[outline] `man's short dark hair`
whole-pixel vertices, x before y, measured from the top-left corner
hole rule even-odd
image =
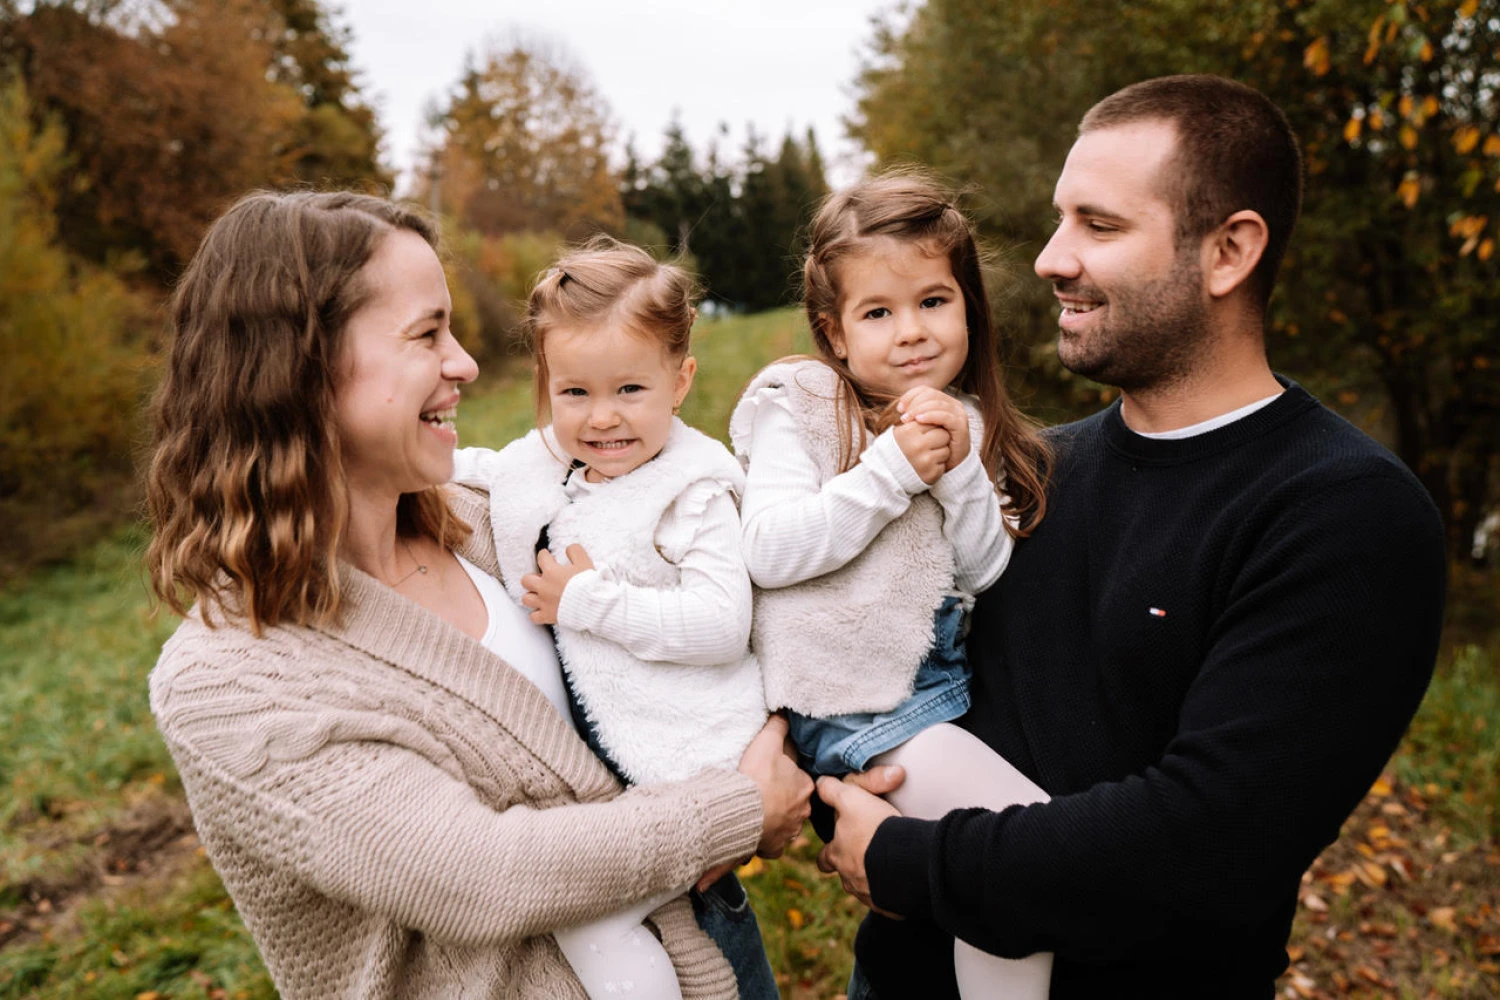
[[[1080,134],[1111,127],[1160,120],[1174,125],[1178,143],[1174,159],[1163,166],[1166,194],[1176,217],[1176,243],[1202,239],[1235,212],[1248,209],[1260,213],[1269,228],[1267,247],[1250,280],[1261,307],[1268,301],[1302,204],[1302,156],[1295,136],[1283,112],[1257,89],[1213,75],[1178,75],[1147,80],[1122,89],[1096,104],[1079,123]]]

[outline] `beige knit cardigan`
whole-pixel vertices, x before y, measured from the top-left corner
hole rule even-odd
[[[762,822],[759,793],[748,777],[710,769],[687,781],[623,791],[536,687],[466,634],[347,564],[345,610],[339,627],[276,626],[259,639],[232,622],[212,628],[190,615],[166,644],[150,680],[152,709],[183,780],[199,835],[259,948],[283,998],[586,998],[549,931],[606,915],[638,900],[688,885],[709,868],[753,852]],[[688,998],[732,998],[735,980],[723,956],[697,927],[685,897],[651,914]],[[454,510],[476,529],[461,554],[488,572],[498,573],[483,491],[453,488]]]

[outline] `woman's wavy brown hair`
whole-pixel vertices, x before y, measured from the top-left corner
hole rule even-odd
[[[322,624],[337,620],[341,595],[338,553],[349,507],[335,412],[346,326],[374,292],[359,276],[388,233],[407,229],[437,247],[437,232],[425,215],[378,197],[349,193],[254,193],[244,197],[211,226],[176,288],[172,309],[175,334],[165,375],[152,403],[153,445],[146,486],[148,511],[155,531],[146,554],[151,586],[157,600],[183,615],[195,601],[211,626],[214,611],[244,620],[255,634],[279,624]],[[469,534],[435,487],[399,498],[398,529],[403,535],[425,534],[451,547]]]
[[[867,433],[880,431],[894,422],[894,399],[859,386],[846,363],[834,351],[831,335],[836,332],[842,303],[839,281],[839,261],[866,250],[871,240],[882,236],[915,243],[928,253],[946,256],[964,300],[969,337],[967,358],[953,386],[976,398],[985,429],[979,455],[992,480],[1005,475],[1006,509],[1019,523],[1018,535],[1028,535],[1043,518],[1046,507],[1046,471],[1050,452],[1037,427],[1010,399],[1001,376],[995,331],[984,283],[984,260],[971,221],[957,206],[955,196],[927,172],[902,167],[865,180],[826,198],[813,220],[803,270],[804,306],[819,355],[841,378],[836,404],[840,427],[840,468],[853,467],[865,446]]]

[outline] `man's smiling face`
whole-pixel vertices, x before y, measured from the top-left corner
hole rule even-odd
[[[1166,121],[1148,121],[1101,128],[1084,133],[1073,146],[1056,187],[1054,202],[1059,214],[1058,228],[1035,262],[1036,273],[1051,282],[1061,307],[1058,357],[1072,372],[1131,391],[1165,385],[1188,373],[1207,335],[1207,295],[1203,280],[1199,241],[1177,247],[1174,210],[1168,195],[1176,143],[1176,128]]]

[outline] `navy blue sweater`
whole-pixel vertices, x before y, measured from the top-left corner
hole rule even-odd
[[[1051,432],[1057,455],[1045,521],[1016,551],[1007,573],[976,605],[969,642],[975,702],[963,724],[1050,793],[1051,803],[997,813],[964,809],[935,822],[898,818],[882,823],[865,858],[876,906],[914,919],[905,925],[873,917],[861,931],[856,953],[882,1000],[943,995],[951,986],[951,935],[1002,956],[1055,951],[1052,999],[1138,994],[1269,997],[1282,970],[1300,875],[1337,833],[1392,752],[1431,679],[1446,583],[1443,535],[1438,513],[1418,481],[1389,453],[1292,383],[1278,400],[1227,427],[1181,441],[1144,439],[1124,426],[1118,407]]]

